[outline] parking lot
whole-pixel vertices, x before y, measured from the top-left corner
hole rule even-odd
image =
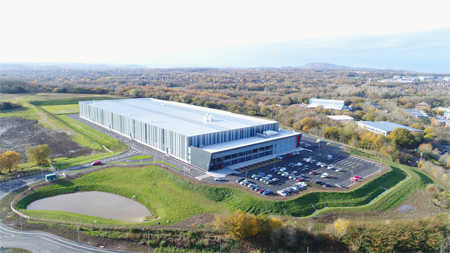
[[[279,191],[285,189],[294,185],[297,181],[290,179],[270,170],[273,168],[281,168],[285,166],[287,174],[291,174],[296,170],[295,176],[302,177],[301,182],[305,182],[310,187],[326,187],[323,185],[327,183],[329,188],[335,187],[346,188],[353,184],[357,184],[360,181],[364,181],[364,178],[380,171],[379,163],[351,156],[341,152],[341,149],[335,146],[331,147],[324,146],[318,151],[318,145],[310,144],[311,151],[301,151],[298,155],[294,155],[280,159],[274,159],[274,163],[268,163],[267,165],[242,173],[247,181],[265,189],[270,189],[275,195]],[[267,184],[257,179],[250,178],[255,174],[264,173],[264,177],[271,173],[272,178],[278,178],[279,183],[271,184]],[[241,175],[228,175],[226,179],[237,184],[235,180],[243,176]],[[289,166],[290,163],[301,164],[300,166]],[[361,179],[353,181],[349,178],[359,177]],[[313,158],[308,162],[303,160],[308,158]],[[326,177],[321,176],[325,173],[329,175]],[[327,168],[330,164],[334,167]],[[304,187],[299,187],[301,192]],[[340,173],[335,169],[341,169]],[[317,165],[322,162],[324,165]],[[311,171],[316,172],[311,175]],[[316,183],[317,179],[321,183]]]

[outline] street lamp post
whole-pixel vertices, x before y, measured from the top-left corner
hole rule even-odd
[[[274,164],[273,168],[275,168],[275,154],[274,157]]]
[[[80,244],[80,238],[79,225],[78,221],[77,220],[77,225],[78,237],[78,241]]]
[[[149,229],[147,235],[148,233],[148,252],[150,253],[151,246],[150,245],[150,232]]]
[[[353,170],[351,170],[352,175],[351,178],[353,178]]]
[[[23,230],[22,221],[22,216],[20,215],[19,214],[20,218],[21,230]]]
[[[320,154],[320,142],[317,144],[319,144],[318,147],[318,157]]]
[[[43,172],[43,168],[41,164],[42,176],[44,181],[45,180]]]
[[[248,178],[248,170],[246,173],[246,178]]]
[[[12,189],[10,177],[9,177],[10,191],[10,193],[12,193]]]

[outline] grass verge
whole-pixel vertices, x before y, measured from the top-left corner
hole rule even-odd
[[[154,156],[146,155],[140,155],[138,156],[133,157],[127,159],[129,160],[134,160],[147,159],[151,158]]]
[[[28,204],[35,200],[51,196],[75,192],[79,187],[83,191],[100,191],[113,193],[128,197],[136,195],[138,201],[147,207],[151,212],[162,220],[180,221],[199,213],[208,213],[219,214],[240,209],[246,212],[257,214],[270,214],[300,216],[306,216],[311,214],[315,211],[312,205],[319,209],[326,207],[353,207],[357,210],[385,210],[397,206],[408,197],[413,190],[421,187],[432,181],[425,174],[410,172],[411,176],[395,187],[393,187],[406,177],[404,173],[400,168],[393,166],[391,171],[380,177],[375,179],[356,189],[349,192],[313,192],[305,194],[295,199],[282,201],[266,199],[262,199],[236,188],[206,186],[190,182],[158,167],[149,166],[140,168],[110,168],[86,174],[75,180],[62,182],[37,190],[18,202],[17,207],[24,210]],[[98,218],[66,213],[38,211],[23,211],[28,215],[56,221],[74,221],[81,219],[89,225]],[[103,220],[98,224],[111,225],[128,225],[127,223]],[[385,191],[382,187],[387,188],[394,188],[374,201],[370,205],[362,206],[368,203]],[[142,225],[155,225],[156,221],[150,221]]]

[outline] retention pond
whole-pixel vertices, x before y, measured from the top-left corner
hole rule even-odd
[[[150,211],[143,205],[131,199],[119,195],[95,191],[88,192],[80,192],[71,194],[67,194],[55,196],[38,200],[33,202],[27,206],[27,210],[35,210],[56,211],[67,212],[98,217],[127,222],[143,222],[145,218],[152,215]]]

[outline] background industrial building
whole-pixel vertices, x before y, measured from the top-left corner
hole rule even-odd
[[[279,129],[279,122],[236,114],[230,112],[157,99],[143,98],[141,99],[129,99],[80,102],[80,117],[93,122],[115,132],[184,161],[206,171],[218,169],[235,164],[297,148],[302,134]]]

